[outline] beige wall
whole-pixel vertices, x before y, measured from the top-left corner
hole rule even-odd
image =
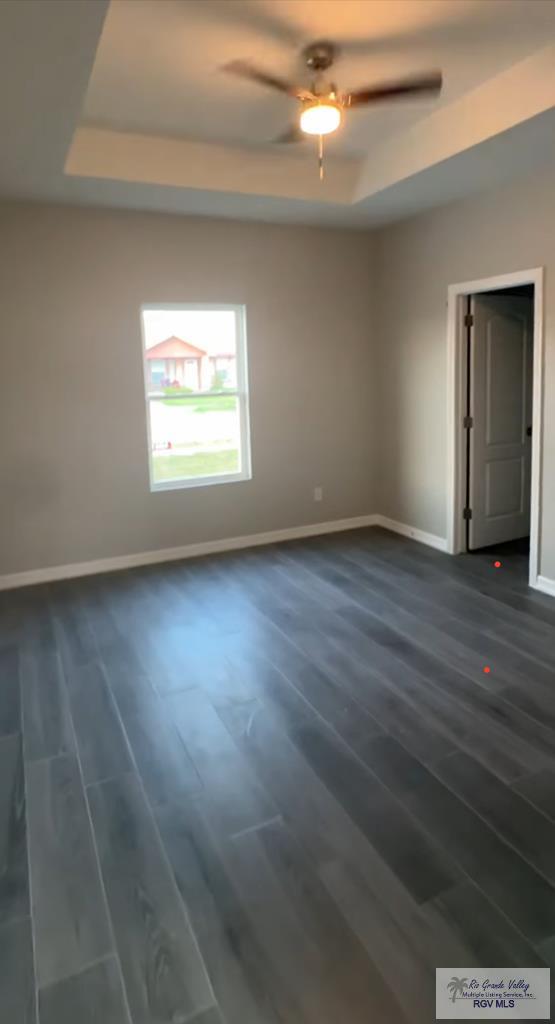
[[[380,336],[381,512],[392,518],[445,538],[446,534],[446,405],[447,401],[446,356],[447,285],[545,265],[545,422],[542,499],[543,510],[540,538],[540,573],[555,580],[555,177],[552,171],[527,181],[445,207],[382,230],[377,237],[377,293],[379,297]]]
[[[430,533],[446,537],[446,304],[448,284],[544,265],[546,269],[545,439],[542,478],[541,574],[555,580],[555,286],[555,178],[551,173],[439,209],[372,234],[29,204],[0,206],[3,269],[0,278],[1,351],[0,400],[1,533],[0,574],[132,553],[377,512]],[[150,494],[148,480],[139,316],[141,302],[243,302],[247,304],[254,478],[250,482]],[[315,485],[324,486],[324,502],[313,503]]]
[[[0,403],[1,531],[0,574],[179,545],[364,514],[376,508],[372,452],[375,373],[372,354],[372,253],[370,236],[361,233],[204,220],[145,214],[27,204],[1,206],[0,345],[1,350]],[[141,302],[246,302],[250,368],[253,481],[153,494],[149,493],[139,315]],[[324,502],[313,503],[313,486],[324,486]]]

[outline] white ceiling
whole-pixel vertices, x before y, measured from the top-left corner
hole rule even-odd
[[[346,0],[113,0],[109,9],[85,103],[84,118],[95,124],[124,131],[260,146],[275,138],[294,118],[298,102],[275,92],[222,74],[221,67],[234,58],[251,59],[270,70],[308,86],[311,80],[300,53],[306,44],[321,38],[332,39],[341,49],[332,76],[345,90],[423,70],[443,68],[445,83],[441,103],[445,105],[545,44],[546,33],[555,36],[555,3],[544,0]],[[425,115],[438,101],[420,98],[371,109],[352,111],[340,132],[332,139],[333,151],[363,154],[385,134],[400,130]]]
[[[0,160],[0,196],[38,198],[200,214],[366,227],[502,182],[555,159],[555,3],[550,0],[111,0],[4,0],[0,5],[0,130],[4,143]],[[292,119],[296,101],[221,73],[221,65],[235,58],[251,58],[271,70],[303,81],[300,51],[310,40],[331,37],[342,49],[333,75],[343,88],[356,88],[378,80],[436,67],[444,70],[445,87],[440,101],[420,100],[347,113],[345,126],[329,145],[326,180],[318,181],[313,143],[281,147],[268,144]]]

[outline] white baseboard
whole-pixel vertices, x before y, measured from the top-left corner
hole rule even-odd
[[[355,529],[375,525],[380,517],[373,514],[319,523],[311,524],[248,535],[192,544],[171,548],[111,557],[83,562],[55,566],[4,575],[0,575],[0,591],[53,581],[90,575],[152,564],[185,559],[216,553],[274,543],[294,539]]]
[[[553,597],[555,597],[555,580],[550,578],[539,575],[533,588]]]
[[[379,514],[374,517],[374,525],[378,525],[384,528],[407,537],[443,552],[447,552],[447,539],[418,529],[406,524],[398,522]]]
[[[168,548],[111,557],[83,562],[53,566],[4,575],[0,575],[0,591],[59,580],[73,578],[153,564],[186,559],[205,555],[337,532],[377,525],[442,551],[447,551],[447,540],[377,514],[361,516],[293,527],[247,535]],[[539,576],[537,588],[555,595],[555,582]]]

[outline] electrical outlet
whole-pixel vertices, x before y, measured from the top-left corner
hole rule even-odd
[[[320,486],[318,486],[314,488],[314,501],[317,502],[321,502],[323,499],[323,488]]]

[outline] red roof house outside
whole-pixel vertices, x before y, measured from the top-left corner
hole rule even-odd
[[[176,385],[183,387],[189,387],[194,390],[200,390],[202,379],[202,362],[208,354],[203,350],[176,336],[171,336],[148,349],[145,354],[148,362],[148,384],[155,388]]]
[[[220,383],[235,386],[235,356],[231,354],[209,356],[208,352],[174,335],[145,350],[148,369],[148,387],[156,390],[173,386],[185,387],[195,390],[208,390],[213,386],[217,374]]]

